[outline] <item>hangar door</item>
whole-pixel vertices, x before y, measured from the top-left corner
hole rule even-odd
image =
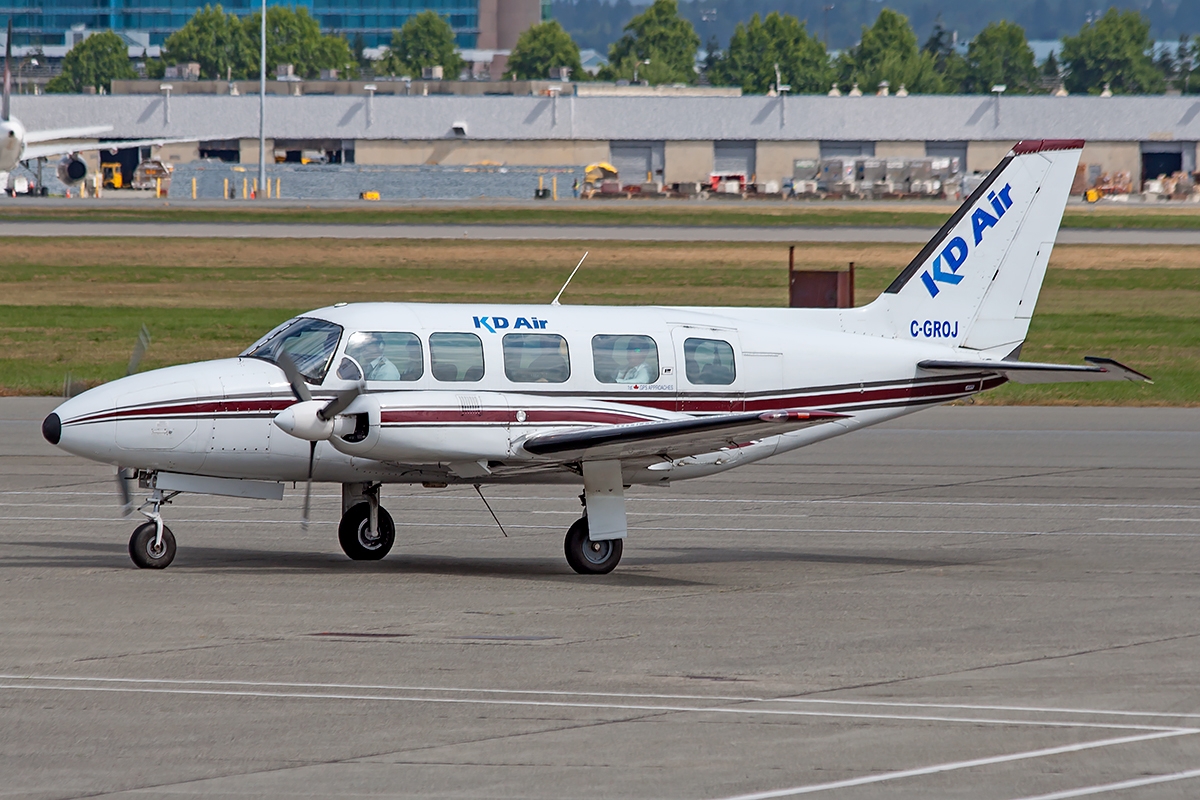
[[[664,143],[660,141],[612,141],[610,145],[610,161],[617,169],[620,182],[625,185],[646,183],[648,173],[652,176],[651,180],[661,181],[663,177],[664,159]]]
[[[756,171],[756,141],[715,141],[714,146],[714,172],[722,174],[743,174],[749,179]]]
[[[1196,170],[1196,142],[1141,142],[1142,181],[1154,179],[1161,175],[1171,175],[1177,171],[1191,172]]]

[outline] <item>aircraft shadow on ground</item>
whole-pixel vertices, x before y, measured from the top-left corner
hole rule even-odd
[[[410,574],[557,581],[602,580],[610,584],[637,587],[710,585],[711,581],[697,581],[635,572],[638,567],[671,565],[776,562],[866,566],[903,569],[954,567],[975,564],[976,560],[927,559],[847,553],[702,547],[646,547],[608,576],[586,577],[576,576],[554,555],[533,559],[418,555],[396,552],[379,562],[355,562],[335,553],[221,547],[192,544],[182,548],[170,570],[221,572],[244,571],[262,574],[308,572],[323,574],[403,575]],[[29,548],[37,552],[30,555],[0,555],[0,570],[38,568],[135,568],[129,563],[127,547],[122,543],[85,540],[27,540],[10,542],[7,548]]]

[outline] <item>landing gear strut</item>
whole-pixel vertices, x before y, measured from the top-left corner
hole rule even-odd
[[[160,512],[161,505],[168,503],[178,492],[165,493],[161,490],[155,488],[150,498],[137,510],[149,520],[134,530],[129,542],[129,554],[136,566],[145,569],[163,569],[171,563],[176,553],[176,542],[172,532],[163,522]],[[149,506],[150,510],[144,510]]]
[[[350,505],[344,513],[338,528],[339,541],[344,552],[353,560],[379,560],[387,555],[394,543],[395,535],[394,523],[389,513],[379,505],[379,484],[361,487],[361,496],[365,501]]]

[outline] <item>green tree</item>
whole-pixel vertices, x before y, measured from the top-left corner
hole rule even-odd
[[[281,6],[272,6],[267,9],[267,40],[266,55],[268,76],[273,74],[279,64],[292,64],[298,77],[317,78],[322,69],[352,70],[356,62],[349,45],[343,37],[331,35],[321,35],[319,24],[302,5],[294,9]],[[261,11],[242,18],[242,26],[250,41],[251,64],[246,66],[244,73],[247,77],[259,75]]]
[[[814,93],[828,91],[833,75],[826,49],[819,39],[809,35],[804,24],[792,16],[771,12],[762,21],[756,13],[748,23],[737,25],[724,55],[714,65],[709,78],[713,83],[740,86],[745,93],[766,93],[776,82],[775,65],[779,67],[782,82],[791,86],[792,91],[798,93]]]
[[[934,68],[942,78],[943,90],[950,92],[962,92],[968,80],[968,66],[967,61],[956,48],[956,35],[945,27],[939,14],[930,37],[922,48],[923,52],[928,53],[934,60]]]
[[[870,93],[885,80],[894,92],[902,85],[910,92],[935,93],[943,91],[944,83],[932,54],[918,50],[916,37],[906,16],[884,7],[870,28],[863,26],[860,44],[842,52],[838,59],[837,68],[840,81],[847,87],[856,82],[864,92]]]
[[[609,47],[609,64],[601,70],[600,77],[605,80],[632,79],[635,69],[639,78],[653,84],[666,83],[692,83],[696,82],[695,59],[700,40],[691,23],[679,16],[677,0],[654,0],[653,4],[642,13],[634,17],[624,28],[625,34]]]
[[[582,70],[579,48],[557,21],[550,20],[533,26],[521,33],[509,57],[507,71],[503,74],[505,79],[515,78],[521,80],[543,80],[549,77],[550,69],[557,67],[568,67],[571,71],[571,77],[581,81],[590,77]]]
[[[257,50],[244,26],[234,13],[225,13],[221,5],[204,5],[184,26],[168,37],[164,45],[161,60],[164,65],[194,62],[199,63],[202,77],[217,80],[225,79],[231,72],[234,79],[246,79],[251,66],[257,64]],[[256,65],[253,73],[258,74]]]
[[[99,91],[110,92],[112,81],[118,79],[135,79],[137,75],[130,61],[127,47],[123,39],[111,31],[93,34],[72,48],[64,58],[62,73],[47,84],[46,91],[54,93],[81,93],[89,86]]]
[[[1077,36],[1063,37],[1062,60],[1067,70],[1066,87],[1070,92],[1099,94],[1108,83],[1113,93],[1149,94],[1163,92],[1165,80],[1152,61],[1153,42],[1150,36],[1150,24],[1136,11],[1121,12],[1111,7],[1104,15],[1094,22],[1084,25]]]
[[[994,85],[1005,85],[1008,93],[1027,94],[1037,90],[1038,72],[1033,51],[1028,45],[1023,28],[1011,22],[1002,21],[989,24],[969,44],[967,57],[968,67],[968,80],[965,88],[967,92],[988,93]]]
[[[398,31],[393,31],[389,52],[379,62],[377,72],[390,75],[407,75],[419,78],[424,67],[442,66],[446,79],[456,79],[465,63],[457,52],[452,28],[446,20],[435,12],[427,10],[409,18]]]

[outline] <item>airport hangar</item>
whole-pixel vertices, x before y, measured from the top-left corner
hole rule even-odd
[[[1127,171],[1133,180],[1196,169],[1196,144],[1200,139],[1200,100],[1180,96],[1070,97],[920,96],[897,97],[727,96],[652,93],[642,96],[590,96],[573,94],[571,84],[532,83],[528,95],[425,95],[417,84],[381,81],[376,84],[338,81],[336,93],[267,94],[266,135],[268,151],[325,150],[337,161],[367,165],[467,165],[484,163],[553,167],[610,161],[629,177],[650,174],[665,184],[705,181],[712,171],[753,173],[763,182],[792,176],[794,160],[844,156],[906,157],[959,156],[968,172],[988,171],[1021,138],[1086,138],[1082,161],[1109,173]],[[258,159],[259,97],[246,94],[174,94],[165,86],[158,94],[21,96],[14,99],[14,111],[30,129],[111,124],[111,138],[206,137],[197,143],[164,145],[162,158],[178,164],[208,157],[254,165]],[[91,155],[88,169],[96,168],[99,156]]]

